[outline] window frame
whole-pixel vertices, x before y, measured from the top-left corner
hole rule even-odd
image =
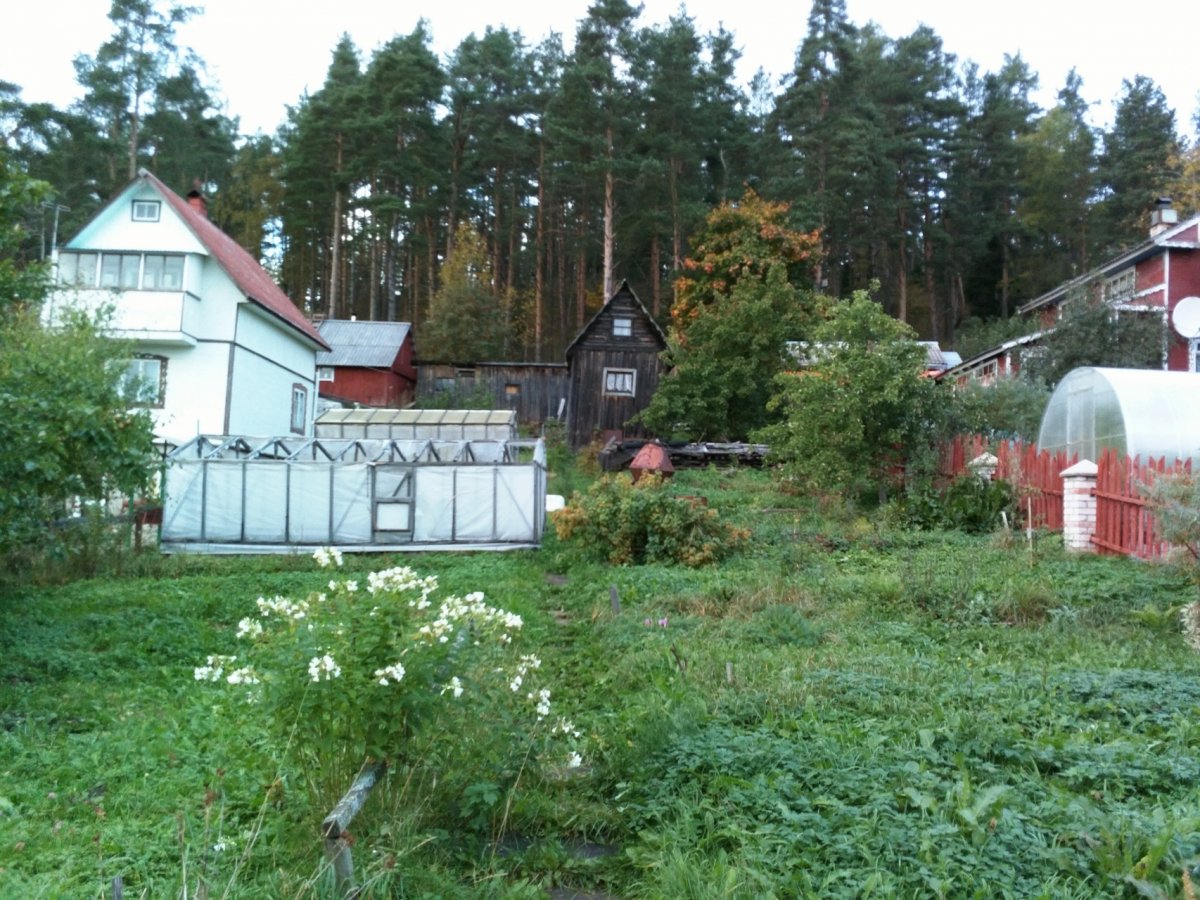
[[[161,201],[157,200],[137,199],[133,199],[131,203],[131,221],[135,222],[154,223],[161,221]],[[143,214],[139,216],[139,207],[143,208]]]
[[[168,362],[168,358],[157,354],[137,353],[127,363],[125,372],[121,379],[120,388],[121,394],[131,408],[162,409],[165,405]],[[136,364],[152,361],[157,363],[157,383],[152,401],[140,390],[141,386],[153,385],[154,379],[144,377],[141,372],[134,374],[133,369]],[[134,383],[139,384],[139,390],[131,394],[129,388]]]
[[[335,381],[335,368],[332,366],[316,366],[317,382],[331,382]]]
[[[307,421],[308,397],[308,389],[306,385],[298,383],[293,383],[292,388],[290,414],[290,430],[294,433],[304,435]],[[297,402],[298,398],[300,402],[298,407]],[[299,418],[296,416],[299,410]]]
[[[632,317],[622,316],[617,316],[612,319],[612,336],[620,338],[628,338],[633,336],[633,321]]]
[[[174,253],[79,250],[61,251],[58,258],[57,284],[61,287],[88,290],[134,291],[139,290],[170,292],[183,291],[186,265],[186,254]],[[154,272],[159,283],[152,286],[146,284],[148,272]],[[161,261],[160,265],[146,265],[150,260]],[[85,260],[91,263],[80,268],[80,262]]]
[[[602,396],[620,398],[636,398],[637,376],[637,370],[623,367],[604,367],[602,375]],[[614,385],[613,379],[619,378],[623,379],[628,376],[628,390],[624,389],[623,385],[619,386]]]

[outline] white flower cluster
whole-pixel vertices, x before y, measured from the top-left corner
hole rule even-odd
[[[540,668],[541,662],[539,658],[531,654],[526,654],[521,657],[514,672],[509,684],[510,690],[515,693],[520,690],[524,680],[525,675],[532,669],[536,669]]]
[[[343,558],[340,550],[334,547],[318,547],[313,554],[313,558],[321,568],[326,568],[332,566],[341,567],[343,564]]]
[[[273,614],[297,621],[304,619],[308,615],[309,605],[307,600],[294,602],[284,596],[277,595],[269,599],[260,597],[255,601],[261,616],[266,617]]]
[[[473,592],[463,597],[452,596],[443,601],[438,610],[438,616],[434,621],[418,628],[418,635],[430,642],[446,643],[460,621],[467,621],[484,626],[498,626],[506,629],[499,639],[503,643],[508,644],[512,640],[508,632],[522,628],[523,620],[519,615],[485,604],[483,592]]]
[[[550,712],[550,701],[551,691],[548,689],[540,689],[527,695],[528,699],[534,702],[538,720],[544,719]]]
[[[1186,643],[1193,649],[1200,651],[1200,600],[1186,605],[1181,609],[1180,614],[1181,625]]]
[[[390,684],[399,682],[403,679],[406,670],[400,662],[397,662],[380,669],[376,669],[373,675],[379,685],[386,686]]]
[[[237,638],[255,639],[263,634],[263,627],[260,621],[246,617],[239,621],[236,634]]]
[[[328,584],[329,591],[337,591],[341,587],[349,593],[354,593],[358,590],[358,585],[357,581],[347,579],[341,582],[332,579]]]
[[[226,679],[229,684],[236,685],[255,685],[260,683],[257,673],[252,666],[245,666],[231,672]]]
[[[309,676],[313,682],[327,681],[341,676],[341,668],[330,654],[326,653],[322,656],[314,657],[309,661],[308,668]]]
[[[442,686],[441,693],[451,692],[454,698],[458,698],[462,696],[464,689],[461,681],[458,676],[453,676],[446,685]]]
[[[410,567],[402,566],[369,573],[367,591],[373,595],[380,593],[398,593],[412,591],[420,591],[420,599],[409,600],[409,606],[422,610],[428,608],[431,604],[428,598],[436,590],[438,582],[435,576],[419,577]]]
[[[580,731],[575,727],[573,723],[565,718],[560,717],[551,730],[551,734],[555,736],[562,735],[577,739],[581,737]]]
[[[236,656],[209,655],[205,666],[194,668],[194,680],[216,682],[222,680],[224,673],[224,668],[236,661]]]

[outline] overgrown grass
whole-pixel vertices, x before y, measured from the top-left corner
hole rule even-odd
[[[1200,659],[1179,636],[1175,609],[1193,598],[1187,580],[1168,569],[1125,560],[1068,557],[1054,536],[974,536],[896,531],[850,511],[817,511],[758,472],[685,471],[675,477],[678,492],[704,496],[723,518],[751,530],[752,540],[718,568],[612,567],[586,561],[550,537],[538,553],[417,556],[401,560],[439,578],[447,591],[485,590],[490,601],[523,614],[554,684],[557,711],[571,716],[587,735],[585,767],[574,773],[539,770],[521,747],[495,748],[486,715],[457,721],[413,744],[354,822],[354,855],[365,897],[539,897],[560,884],[642,898],[887,896],[1008,897],[1180,896],[1200,857]],[[110,897],[116,876],[133,896],[332,897],[316,828],[362,762],[314,747],[307,765],[287,770],[252,709],[197,688],[191,668],[230,643],[233,629],[260,594],[303,593],[324,579],[304,558],[140,560],[127,574],[44,587],[8,587],[0,600],[0,897]],[[346,577],[395,563],[391,558],[347,556]]]

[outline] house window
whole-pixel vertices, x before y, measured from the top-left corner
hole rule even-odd
[[[317,375],[318,381],[325,382],[331,382],[335,380],[334,367],[330,366],[321,366],[317,368]]]
[[[58,282],[63,285],[82,288],[104,288],[116,290],[181,290],[185,257],[181,255],[124,253],[83,253],[65,252],[60,255],[58,265]]]
[[[97,274],[96,270],[100,254],[94,253],[71,253],[65,252],[60,254],[58,261],[58,282],[63,285],[71,287],[94,287],[96,282]]]
[[[157,222],[160,218],[160,209],[161,205],[159,201],[135,200],[132,203],[132,220],[136,222]]]
[[[1189,355],[1189,371],[1194,372],[1200,372],[1200,338],[1190,338]]]
[[[294,384],[292,393],[291,416],[290,427],[293,432],[303,434],[305,431],[307,407],[307,398],[308,390],[304,385]]]
[[[139,355],[130,360],[120,383],[119,389],[124,399],[132,406],[156,408],[162,408],[164,404],[167,361],[164,357],[148,355]]]
[[[1104,300],[1108,303],[1116,303],[1130,299],[1134,293],[1136,273],[1135,268],[1130,268],[1110,278],[1105,282],[1104,291]]]
[[[605,368],[603,373],[604,379],[603,394],[607,396],[630,397],[635,397],[636,370],[626,369]]]
[[[141,287],[146,290],[177,290],[182,286],[183,263],[183,257],[177,255],[147,254],[144,258]]]
[[[628,337],[632,336],[632,319],[625,317],[615,317],[612,323],[612,333],[614,337]]]

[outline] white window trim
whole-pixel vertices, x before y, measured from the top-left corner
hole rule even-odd
[[[636,397],[637,379],[636,369],[604,367],[603,371],[602,384],[602,396],[631,398]],[[610,376],[629,375],[629,390],[609,390]]]
[[[291,398],[290,419],[290,428],[293,433],[304,434],[306,429],[308,412],[308,388],[304,385],[293,382]],[[301,401],[298,410],[297,403],[298,396]],[[300,414],[299,422],[297,418],[297,410]]]
[[[612,333],[614,337],[632,337],[633,325],[632,317],[621,316],[612,318]],[[618,327],[619,325],[623,326],[619,331]]]
[[[156,222],[160,221],[161,215],[161,201],[155,200],[142,200],[136,199],[132,201],[131,212],[131,220],[135,222]],[[141,208],[142,214],[139,216],[139,208]]]
[[[319,382],[331,382],[335,380],[334,366],[317,366],[317,378]]]

